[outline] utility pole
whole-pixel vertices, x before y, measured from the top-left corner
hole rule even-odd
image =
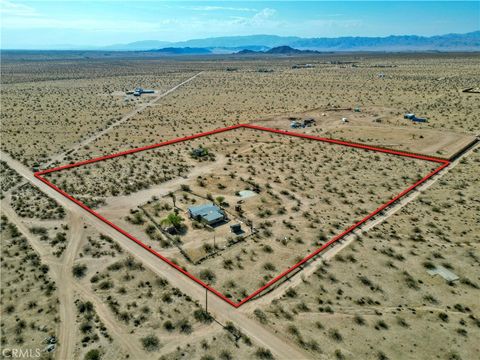
[[[208,315],[208,290],[206,286],[205,288],[205,304],[206,312]]]

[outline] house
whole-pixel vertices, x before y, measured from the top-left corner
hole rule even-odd
[[[210,225],[218,223],[226,219],[226,215],[221,208],[213,204],[202,204],[204,205],[193,206],[188,208],[189,217],[195,220],[204,222]]]
[[[144,89],[140,87],[138,87],[133,90],[134,91],[127,91],[126,93],[127,95],[132,94],[135,96],[142,96],[140,95],[150,93],[155,93],[155,91],[153,90]]]
[[[427,122],[427,119],[425,118],[420,118],[416,117],[416,115],[412,113],[408,113],[404,114],[404,119],[408,119],[414,122]]]

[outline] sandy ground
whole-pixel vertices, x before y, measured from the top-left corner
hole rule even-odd
[[[182,274],[143,249],[95,217],[89,214],[35,178],[31,172],[24,166],[18,162],[12,159],[6,154],[2,153],[2,159],[7,162],[9,166],[25,178],[38,187],[46,194],[54,199],[69,211],[79,214],[94,227],[103,233],[107,234],[116,239],[124,249],[142,261],[143,264],[157,274],[166,278],[183,292],[188,294],[200,303],[204,302],[205,294],[205,290],[200,286],[195,284]],[[246,315],[241,312],[231,311],[231,306],[223,301],[211,295],[209,301],[209,310],[218,321],[224,324],[228,321],[232,321],[235,324],[256,343],[271,350],[275,356],[280,359],[284,358],[288,359],[295,358],[299,359],[308,357],[309,356],[288,341],[273,332],[267,330]]]
[[[479,95],[460,92],[478,79],[478,59],[472,55],[445,56],[441,55],[367,56],[360,58],[356,68],[329,61],[338,55],[314,59],[315,69],[292,70],[291,65],[299,60],[286,58],[270,62],[272,73],[259,73],[258,61],[242,61],[170,63],[154,60],[133,67],[126,61],[98,62],[94,72],[87,62],[3,62],[2,69],[2,130],[2,158],[28,182],[34,184],[65,208],[70,226],[66,248],[59,258],[55,256],[51,247],[28,231],[38,220],[20,219],[3,200],[2,208],[19,228],[50,268],[58,287],[60,314],[58,358],[80,358],[90,346],[81,350],[74,301],[79,298],[93,302],[99,317],[114,340],[104,358],[144,358],[148,355],[133,341],[126,344],[125,339],[133,336],[126,327],[121,326],[104,301],[81,282],[72,279],[71,265],[85,260],[91,271],[100,271],[115,260],[105,257],[91,259],[84,249],[92,244],[83,228],[84,221],[100,232],[111,237],[155,274],[167,277],[174,285],[200,303],[204,302],[204,290],[134,244],[33,178],[30,170],[8,156],[5,150],[30,167],[35,162],[47,162],[56,155],[66,155],[63,161],[75,161],[242,122],[248,122],[288,129],[291,116],[316,116],[317,126],[298,131],[445,157],[450,156],[478,133]],[[480,281],[472,270],[477,240],[472,222],[476,196],[465,182],[474,178],[470,170],[479,165],[469,155],[450,167],[422,189],[367,225],[359,241],[349,239],[270,293],[236,310],[210,295],[209,307],[220,322],[232,321],[258,345],[270,349],[276,358],[382,358],[413,357],[421,353],[426,358],[436,349],[447,358],[470,358],[473,341],[477,336],[475,321],[478,312],[474,284]],[[172,337],[159,353],[169,358],[199,358],[203,355],[221,356],[220,349],[230,342],[210,326],[192,335],[191,341]],[[161,102],[150,103],[152,96],[126,102],[114,92],[140,85],[169,93]],[[445,263],[462,276],[461,284],[450,286],[439,278],[430,278],[423,273],[431,263]],[[121,211],[130,209],[132,195],[106,198],[108,215],[120,216]],[[401,119],[406,111],[429,118],[429,123],[414,125]],[[160,185],[135,193],[146,202],[164,188]],[[399,285],[412,282],[395,267],[422,281],[414,292]],[[383,291],[368,290],[354,274],[363,274]],[[257,307],[266,311],[270,322],[264,325],[251,314]],[[385,79],[378,79],[376,65],[386,61],[396,65],[385,70]],[[244,358],[254,357],[254,349],[242,344],[237,353]],[[360,296],[377,301],[360,309],[352,301]],[[362,112],[340,111],[327,112],[329,108],[351,108],[358,105]],[[438,341],[424,341],[420,334],[438,334]],[[213,165],[198,172],[197,177],[219,169]],[[383,261],[376,265],[369,260],[373,252]],[[324,304],[311,297],[312,288],[323,299]],[[450,320],[439,324],[438,316],[444,312]],[[356,315],[364,318],[366,326],[355,324]],[[10,192],[25,183],[5,185]],[[349,124],[339,124],[339,116],[349,118]],[[55,221],[43,220],[47,228],[55,226]],[[291,326],[290,316],[294,317],[299,333]],[[439,249],[445,252],[444,259],[436,257]],[[216,351],[204,349],[206,340]],[[317,266],[321,260],[331,260],[325,266]],[[343,338],[339,342],[334,330],[339,331]],[[235,67],[237,71],[225,71],[225,67]],[[293,287],[297,295],[285,291]],[[232,342],[224,351],[231,351]]]

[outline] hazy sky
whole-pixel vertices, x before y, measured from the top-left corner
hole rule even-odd
[[[77,46],[88,45],[99,46],[143,40],[156,40],[175,41],[218,36],[261,34],[290,35],[306,37],[365,36],[379,36],[407,34],[434,35],[454,32],[461,33],[478,30],[480,26],[480,2],[446,1],[406,2],[391,1],[315,2],[261,1],[249,2],[227,1],[219,2],[189,1],[110,1],[105,0],[89,1],[28,1],[1,0],[1,48],[49,48],[69,44]]]

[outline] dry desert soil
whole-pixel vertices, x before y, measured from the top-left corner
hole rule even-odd
[[[222,56],[173,58],[71,53],[19,53],[2,54],[1,119],[1,326],[0,346],[3,359],[28,350],[45,359],[474,359],[478,357],[480,332],[480,205],[479,94],[461,90],[479,86],[479,54],[327,54],[312,56]],[[328,139],[336,139],[438,158],[449,165],[357,229],[239,307],[234,307],[149,251],[154,250],[236,304],[435,169],[443,163],[247,128],[236,129],[47,174],[43,177],[143,243],[144,248],[33,176],[35,172],[238,124],[248,124]],[[189,207],[211,204],[225,217],[213,225],[201,217],[190,217]],[[124,92],[138,86],[156,90],[136,98]],[[429,121],[417,123],[403,117],[410,112]],[[292,68],[301,63],[314,64],[311,68]]]

